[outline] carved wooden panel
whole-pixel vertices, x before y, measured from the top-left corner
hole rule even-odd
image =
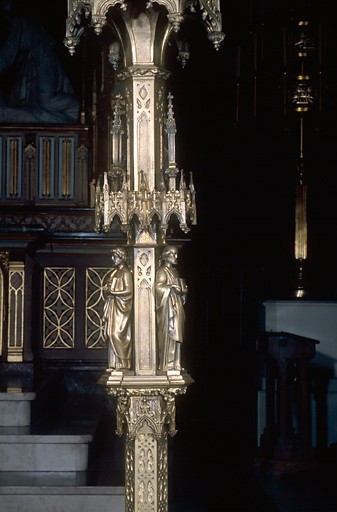
[[[103,313],[103,308],[105,299],[103,293],[103,288],[106,277],[110,274],[111,268],[86,268],[86,293],[85,336],[85,348],[89,349],[96,348],[101,348],[105,347],[105,341],[103,337],[103,325],[102,321]]]
[[[75,346],[75,269],[71,267],[50,267],[44,268],[44,287],[43,310],[43,348],[48,349],[52,348],[67,349],[73,349]]]
[[[24,291],[25,281],[25,275],[24,264],[21,262],[9,262],[9,269],[8,312],[8,340],[7,355],[8,361],[14,361],[19,362],[23,360],[24,326],[25,328],[24,307],[25,295]]]

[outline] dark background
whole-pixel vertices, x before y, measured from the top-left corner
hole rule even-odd
[[[177,129],[177,163],[187,176],[192,170],[197,194],[198,225],[192,228],[190,241],[183,245],[179,264],[181,274],[186,277],[189,288],[186,335],[183,351],[183,363],[195,381],[185,396],[177,399],[177,434],[170,442],[170,501],[176,510],[192,511],[277,510],[253,478],[254,460],[256,453],[256,402],[257,368],[255,341],[262,324],[261,305],[265,299],[294,299],[298,275],[298,265],[294,258],[295,190],[298,179],[299,143],[299,115],[294,110],[292,97],[300,67],[294,44],[298,39],[298,21],[309,20],[309,34],[315,46],[305,62],[305,71],[310,77],[314,99],[313,105],[304,118],[304,177],[308,187],[308,258],[304,265],[305,299],[333,300],[337,299],[336,252],[337,188],[335,143],[337,46],[335,42],[335,6],[333,1],[257,1],[234,0],[220,2],[225,39],[217,52],[208,40],[204,26],[195,19],[186,20],[181,33],[189,43],[190,58],[183,70],[178,60],[174,41],[169,45],[167,68],[172,72],[167,88],[172,92]],[[80,54],[64,60],[77,86],[74,62],[80,62]],[[238,77],[238,50],[240,46],[240,72]],[[254,108],[254,80],[256,89],[256,103]]]
[[[207,266],[220,269],[222,262],[253,266],[259,274],[259,296],[280,298],[292,296],[296,283],[297,267],[294,261],[294,223],[295,189],[298,178],[299,142],[299,116],[294,110],[292,98],[300,65],[294,45],[299,35],[298,20],[309,20],[309,34],[315,47],[305,61],[305,71],[310,77],[314,100],[309,112],[304,115],[304,177],[308,187],[308,259],[305,273],[307,297],[334,299],[337,293],[336,278],[333,271],[336,251],[336,156],[334,148],[337,101],[336,95],[337,75],[336,69],[337,51],[334,22],[335,6],[332,0],[315,1],[295,0],[269,2],[262,0],[221,1],[222,22],[225,38],[219,50],[214,50],[198,14],[188,16],[181,28],[181,34],[189,42],[190,58],[183,70],[177,59],[177,48],[173,37],[167,51],[167,69],[172,72],[167,84],[174,97],[173,102],[177,127],[177,163],[187,177],[192,170],[197,194],[198,225],[192,228],[191,238],[197,249],[187,264],[187,271],[196,263],[197,269]],[[36,14],[54,37],[62,61],[80,99],[82,94],[82,65],[90,65],[90,55],[83,55],[82,41],[74,56],[70,56],[63,43],[67,13],[67,2],[60,0],[45,8],[43,0],[33,0],[29,5],[29,11]],[[257,101],[254,108],[254,80]],[[240,50],[240,67],[237,59]],[[20,3],[28,9],[27,2]]]
[[[298,178],[299,140],[299,116],[293,109],[292,98],[299,64],[294,47],[298,34],[298,21],[307,19],[315,47],[306,62],[306,71],[312,82],[314,102],[304,122],[304,175],[308,188],[308,258],[304,265],[305,300],[337,300],[336,253],[337,190],[336,133],[336,70],[337,54],[334,0],[304,1],[223,0],[221,4],[223,31],[226,36],[219,50],[215,51],[202,24],[195,19],[186,21],[181,31],[189,42],[191,55],[184,69],[179,65],[174,40],[168,49],[167,68],[173,72],[167,84],[174,97],[173,102],[177,127],[177,164],[187,174],[192,170],[197,194],[198,225],[192,228],[189,241],[183,243],[179,264],[181,274],[188,282],[186,339],[183,349],[183,363],[195,381],[185,396],[177,398],[177,435],[170,442],[170,500],[176,510],[193,511],[275,510],[253,479],[254,457],[256,453],[256,395],[257,369],[255,341],[262,324],[261,305],[265,299],[294,299],[299,267],[294,258],[295,189]],[[54,37],[63,63],[79,96],[82,92],[80,69],[84,63],[80,47],[72,58],[63,44],[67,3],[61,0],[50,3],[36,0],[28,3]],[[240,47],[240,70],[238,74],[238,55]],[[254,83],[257,102],[254,108]]]
[[[208,41],[206,32],[197,24],[189,24],[191,58],[182,71],[172,57],[174,72],[168,83],[173,92],[177,129],[178,163],[186,172],[193,171],[197,193],[198,225],[193,231],[191,244],[184,249],[183,267],[189,277],[188,334],[185,346],[186,364],[196,381],[177,407],[178,435],[172,440],[178,448],[178,460],[172,468],[180,467],[181,458],[185,455],[183,473],[196,475],[193,486],[194,510],[278,510],[278,506],[266,496],[254,479],[254,461],[256,453],[256,394],[258,370],[255,343],[259,331],[263,326],[262,302],[267,299],[295,299],[298,276],[298,264],[294,258],[295,214],[295,191],[298,180],[299,144],[299,115],[294,110],[292,98],[300,68],[294,45],[299,33],[298,21],[309,20],[309,35],[316,46],[305,62],[305,71],[310,77],[314,99],[312,107],[304,117],[304,176],[308,189],[308,258],[304,265],[305,300],[336,300],[337,287],[336,274],[336,153],[334,149],[336,108],[336,53],[334,19],[336,8],[333,2],[267,2],[223,1],[221,7],[225,39],[217,52]],[[236,76],[239,45],[241,49],[240,76]],[[236,110],[238,81],[240,85],[238,116]],[[256,77],[256,109],[254,113],[254,77]],[[180,476],[177,493],[183,493]],[[254,57],[255,37],[257,50]]]

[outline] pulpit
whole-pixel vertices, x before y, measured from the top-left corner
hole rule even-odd
[[[310,361],[315,355],[317,340],[285,332],[266,332],[258,336],[256,347],[258,353],[262,355],[265,363],[266,393],[266,423],[264,431],[261,437],[260,450],[256,461],[259,466],[266,467],[274,474],[281,474],[309,469],[315,467],[311,439]]]

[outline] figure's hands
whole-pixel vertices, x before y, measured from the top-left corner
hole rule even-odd
[[[174,284],[171,286],[171,290],[175,293],[179,295],[183,293],[182,290],[181,286]]]

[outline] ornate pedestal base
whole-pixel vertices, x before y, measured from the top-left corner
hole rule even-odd
[[[164,372],[160,375],[142,377],[140,382],[139,376],[126,373],[120,377],[120,373],[108,370],[99,382],[106,387],[108,394],[117,397],[116,420],[116,434],[120,436],[126,433],[125,452],[125,468],[126,512],[168,512],[168,435],[172,436],[176,435],[176,424],[175,419],[176,409],[175,400],[177,395],[185,394],[187,386],[194,381],[188,374],[175,371]]]

